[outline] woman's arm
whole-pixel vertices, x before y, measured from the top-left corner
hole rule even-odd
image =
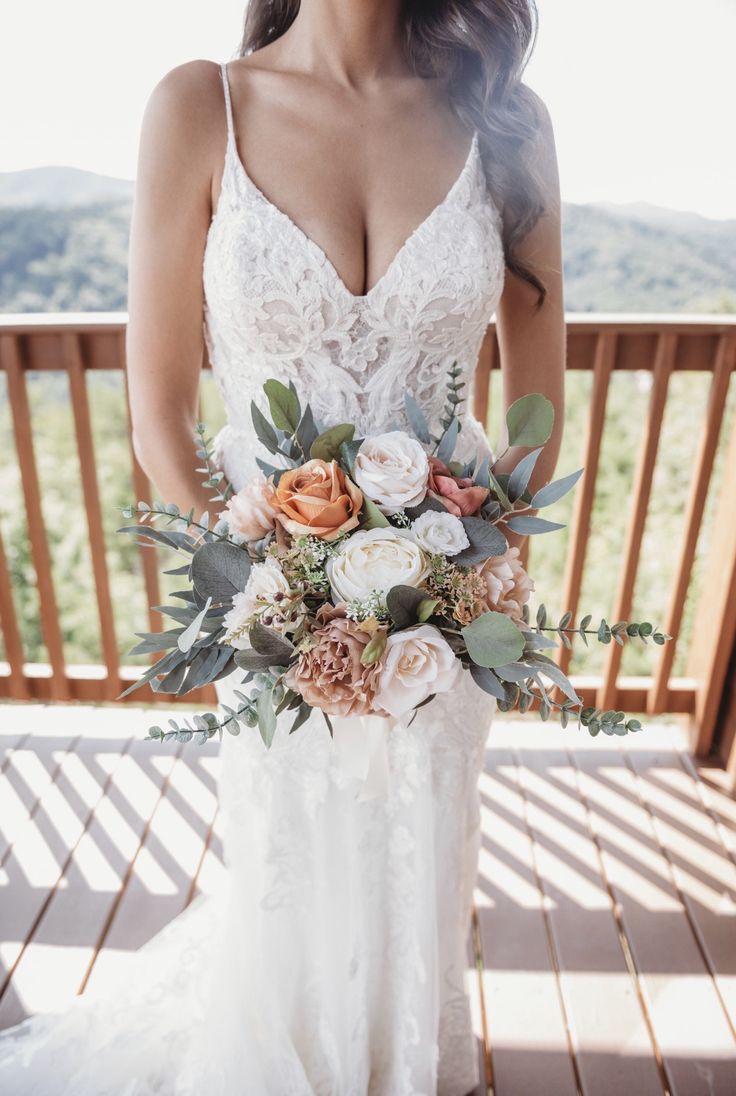
[[[175,68],[160,81],[149,98],[142,125],[129,251],[129,316],[126,345],[128,382],[135,454],[163,501],[176,503],[183,513],[194,507],[197,518],[210,506],[211,490],[202,487],[193,435],[197,416],[199,381],[203,355],[202,311],[203,307],[202,266],[205,241],[211,217],[213,167],[225,146],[226,127],[221,84],[215,64],[199,60]]]
[[[497,323],[503,384],[503,399],[505,410],[517,399],[531,392],[540,392],[553,402],[555,413],[554,431],[535,467],[530,489],[536,489],[552,479],[560,450],[564,420],[564,380],[566,356],[566,339],[563,292],[560,189],[553,128],[548,112],[541,100],[536,98],[541,124],[537,163],[544,190],[543,199],[546,211],[519,247],[519,258],[536,273],[548,291],[541,309],[536,308],[537,291],[528,283],[512,275],[507,276],[497,315]],[[496,471],[509,472],[529,448],[516,447],[509,450],[496,465]],[[524,539],[506,531],[510,543],[518,545]],[[499,445],[499,453],[503,453],[506,443],[504,414],[504,432]]]

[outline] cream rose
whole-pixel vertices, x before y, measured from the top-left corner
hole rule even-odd
[[[402,431],[390,431],[364,440],[359,448],[354,462],[353,477],[365,495],[377,504],[386,515],[395,513],[407,506],[418,505],[426,495],[429,472],[428,457],[420,443]]]
[[[263,563],[253,563],[245,590],[234,595],[232,607],[223,618],[223,625],[227,630],[223,641],[238,649],[249,649],[248,630],[257,617],[265,617],[264,622],[278,630],[284,630],[283,623],[287,622],[288,614],[282,613],[281,609],[288,606],[293,595],[279,563],[274,557],[269,556]],[[274,619],[284,616],[283,622]]]
[[[331,585],[335,602],[365,598],[374,590],[384,595],[393,585],[407,585],[419,587],[429,574],[430,567],[428,558],[420,546],[404,530],[383,527],[369,530],[361,530],[349,536],[326,564],[326,573]]]
[[[271,475],[268,480],[261,469],[236,493],[231,496],[226,505],[226,509],[217,514],[219,518],[227,521],[229,530],[238,534],[248,541],[259,540],[274,528],[277,510],[274,504],[274,489]]]
[[[433,694],[447,692],[455,687],[463,670],[462,665],[438,629],[432,625],[422,624],[388,635],[386,646],[381,663],[379,683],[373,702],[397,718],[406,714]]]
[[[412,522],[410,529],[411,534],[418,544],[428,552],[448,556],[457,554],[469,546],[470,542],[465,529],[460,519],[448,511],[427,510]]]

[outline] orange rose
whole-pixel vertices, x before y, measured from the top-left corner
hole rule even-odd
[[[296,468],[283,473],[279,480],[272,500],[278,510],[277,519],[286,531],[293,536],[312,535],[327,540],[332,540],[342,533],[355,528],[359,522],[359,515],[363,502],[363,495],[359,488],[349,479],[334,460],[328,462],[315,458]]]

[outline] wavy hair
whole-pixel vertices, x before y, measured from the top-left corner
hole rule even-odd
[[[537,307],[541,307],[547,294],[543,282],[518,256],[518,246],[546,210],[534,152],[541,125],[539,100],[520,80],[536,41],[538,21],[535,0],[403,0],[402,9],[407,57],[417,77],[446,79],[452,108],[468,127],[478,130],[480,151],[488,187],[503,214],[502,236],[506,268],[538,290]],[[289,28],[299,11],[301,0],[248,0],[239,55],[250,53],[276,40]]]

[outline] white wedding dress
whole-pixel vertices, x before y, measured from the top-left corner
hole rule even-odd
[[[83,993],[62,1010],[33,1016],[0,1036],[0,1091],[5,1096],[429,1096],[464,1096],[478,1082],[477,1055],[464,983],[467,938],[480,837],[477,782],[495,703],[464,671],[461,687],[421,708],[410,726],[396,725],[388,736],[389,782],[384,794],[362,800],[356,778],[341,767],[323,717],[317,713],[290,737],[291,712],[280,717],[274,744],[267,753],[256,730],[222,740],[219,791],[226,870],[218,892],[201,895],[129,960],[115,991]],[[222,66],[229,137],[221,193],[209,231],[204,261],[205,337],[229,421],[217,440],[227,475],[237,489],[256,470],[255,455],[270,459],[251,432],[250,400],[266,408],[261,386],[268,377],[291,381],[322,424],[352,420],[359,436],[405,425],[404,391],[414,394],[436,435],[446,396],[447,369],[457,360],[468,396],[482,339],[505,280],[498,210],[487,192],[476,133],[463,169],[448,193],[408,238],[381,279],[363,296],[351,294],[324,252],[250,181],[236,147],[226,65]],[[465,410],[456,459],[490,452],[481,424]],[[235,673],[216,686],[225,702],[243,676]]]

